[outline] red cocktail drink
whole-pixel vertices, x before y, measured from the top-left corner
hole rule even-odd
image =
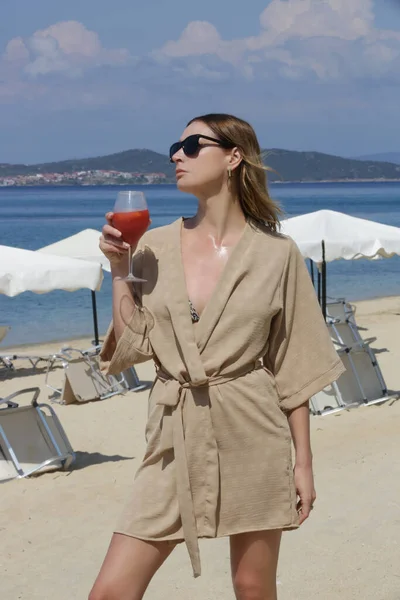
[[[112,222],[113,227],[121,233],[123,241],[129,244],[128,255],[129,272],[128,276],[123,278],[123,281],[137,283],[146,281],[145,279],[137,277],[133,274],[134,262],[132,259],[132,255],[138,242],[147,229],[150,223],[149,211],[144,193],[140,191],[126,190],[118,192],[114,206]]]
[[[139,240],[148,228],[150,221],[149,210],[138,210],[140,211],[118,212],[114,213],[112,221],[113,227],[114,227],[121,232],[123,240],[131,246],[136,246]]]

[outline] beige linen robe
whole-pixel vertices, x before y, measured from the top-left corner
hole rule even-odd
[[[197,324],[192,324],[181,255],[182,218],[172,224],[145,233],[134,259],[134,272],[148,281],[136,287],[138,307],[117,344],[111,324],[101,353],[102,367],[108,374],[118,373],[132,365],[151,359],[155,361],[158,373],[149,398],[149,414],[146,429],[147,450],[134,480],[133,491],[116,531],[145,540],[160,541],[186,541],[195,576],[200,574],[198,537],[215,537],[268,529],[292,529],[298,526],[291,457],[291,436],[285,412],[298,406],[340,376],[344,368],[333,347],[305,265],[297,247],[291,239],[248,224],[231,254],[213,293]]]

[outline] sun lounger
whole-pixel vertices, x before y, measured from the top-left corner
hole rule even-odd
[[[337,345],[343,349],[348,348],[357,348],[357,347],[370,344],[376,340],[376,338],[363,339],[360,333],[361,328],[357,325],[355,315],[355,307],[342,298],[331,301],[327,303],[326,320],[333,340]]]
[[[333,414],[347,408],[355,407],[357,405],[351,401],[347,404],[343,398],[340,389],[338,381],[333,383],[318,393],[310,399],[310,410],[312,414],[316,415]]]
[[[359,404],[363,403],[368,404],[380,402],[387,398],[388,391],[378,364],[376,360],[371,361],[370,353],[365,348],[362,350],[346,352],[338,352],[347,371],[342,376],[342,380],[340,383],[343,396]]]
[[[334,413],[344,409],[364,405],[378,404],[397,396],[389,394],[375,354],[370,345],[376,338],[363,339],[360,334],[360,329],[356,322],[354,308],[343,299],[339,299],[327,304],[327,325],[330,332],[331,338],[346,369],[339,379],[310,399],[310,409],[313,414],[325,414]]]
[[[382,403],[397,396],[389,394],[381,371],[372,349],[367,345],[359,345],[352,348],[339,348],[338,353],[346,369],[339,379],[310,399],[310,409],[313,414],[325,414],[334,413],[347,408],[351,408],[362,405],[368,405]]]
[[[375,372],[371,367],[369,359],[365,354],[359,353],[355,362],[352,366],[348,360],[349,354],[342,356],[346,369],[338,380],[314,396],[310,400],[310,409],[312,414],[319,415],[323,415],[335,413],[345,409],[354,408],[363,405],[370,405],[382,403],[397,397],[397,395],[389,393],[387,389],[381,387],[381,383],[377,377]]]
[[[100,370],[98,356],[98,349],[83,351],[75,348],[65,347],[62,350],[64,356],[68,357],[67,361],[63,364],[65,373],[62,389],[57,389],[48,384],[48,377],[46,380],[46,385],[60,396],[59,400],[54,400],[66,404],[77,402],[85,402],[93,400],[103,400],[118,394],[123,394],[130,390],[138,391],[145,388],[147,384],[141,384],[134,368],[133,367],[116,376],[106,376]]]
[[[60,352],[45,354],[36,354],[7,351],[9,352],[0,352],[0,363],[10,371],[16,371],[15,361],[25,361],[29,362],[33,369],[37,369],[40,362],[46,363],[47,372],[53,367],[56,362],[64,363],[67,358],[61,349]],[[0,326],[0,343],[7,333],[12,328],[5,326]]]
[[[332,298],[327,301],[327,315],[333,318],[338,319],[342,322],[351,321],[356,325],[355,321],[356,307],[352,304],[346,301],[345,298]]]
[[[141,383],[141,382],[134,367],[132,366],[124,371],[117,376],[122,385],[128,390],[137,392],[144,389],[148,387],[148,383]]]
[[[5,337],[10,329],[10,327],[6,326],[0,326],[0,344]],[[0,365],[2,365],[7,368],[9,368],[7,364],[5,362],[1,357],[1,354],[0,357]]]
[[[17,392],[5,398],[0,398],[0,483],[15,478],[21,478],[51,470],[68,468],[75,458],[73,450],[57,416],[49,405],[36,402],[40,393],[39,388],[29,388]],[[16,398],[27,394],[32,397],[30,404],[22,406],[15,402]]]
[[[341,322],[336,319],[332,319],[327,316],[327,324],[330,331],[331,338],[335,345],[340,349],[357,349],[365,347],[366,349],[372,343],[376,341],[377,337],[372,337],[363,339],[360,335],[358,329],[346,322]]]
[[[62,353],[56,353],[45,355],[41,355],[9,352],[7,353],[0,353],[0,361],[9,371],[16,371],[15,361],[25,361],[29,362],[33,369],[37,369],[40,362],[46,363],[47,372],[53,367],[56,362],[60,362],[62,363],[67,359]]]
[[[356,323],[356,306],[348,302],[343,298],[339,298],[337,299],[332,299],[327,302],[326,312],[327,314],[327,322],[332,321],[337,324],[347,324],[351,331],[353,337],[356,342],[362,340],[360,331],[365,330]]]

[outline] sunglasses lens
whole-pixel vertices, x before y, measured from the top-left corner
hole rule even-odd
[[[193,156],[198,152],[199,148],[199,137],[196,135],[192,135],[194,136],[190,136],[184,141],[183,148],[185,155],[189,157]]]
[[[192,135],[187,138],[182,142],[177,142],[171,145],[169,153],[170,160],[172,161],[173,156],[182,148],[185,155],[189,157],[195,156],[198,153],[200,145],[199,142],[199,137],[201,136],[196,135]]]
[[[177,143],[172,144],[170,148],[169,155],[170,159],[179,151],[182,146],[180,142],[175,142]]]

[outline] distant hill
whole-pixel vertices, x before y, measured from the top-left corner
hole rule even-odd
[[[386,179],[400,179],[400,166],[392,163],[350,159],[317,152],[300,152],[277,149],[265,150],[265,163],[277,172],[284,181],[308,181],[363,180]],[[268,176],[270,181],[281,179],[272,173]]]
[[[389,162],[351,159],[315,152],[301,152],[278,149],[265,150],[265,163],[277,172],[269,173],[269,181],[314,181],[400,179],[400,165]],[[174,166],[170,164],[167,156],[148,150],[135,149],[105,156],[31,165],[22,165],[0,164],[0,177],[46,173],[70,173],[79,171],[98,170],[113,170],[122,172],[149,173],[164,173],[169,181],[174,181]]]
[[[173,175],[174,169],[167,156],[145,149],[135,149],[109,155],[97,157],[81,159],[74,159],[57,162],[35,164],[31,165],[17,164],[15,165],[0,163],[0,176],[9,176],[24,175],[40,173],[70,173],[79,171],[98,170],[114,170],[122,172],[128,172],[151,173],[157,172],[164,173],[169,176]]]
[[[389,152],[385,153],[380,153],[355,157],[360,160],[377,161],[394,163],[396,164],[400,164],[400,152]]]

